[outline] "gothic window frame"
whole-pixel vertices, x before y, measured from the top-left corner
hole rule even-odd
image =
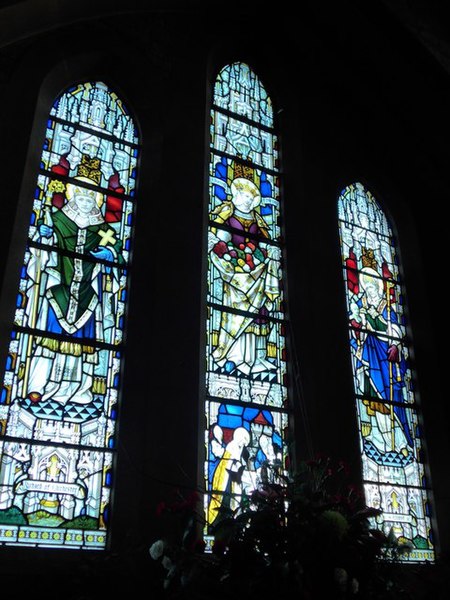
[[[431,479],[427,454],[420,394],[414,357],[414,336],[408,306],[408,301],[399,240],[395,221],[387,205],[363,178],[341,186],[337,199],[337,215],[340,244],[341,266],[345,288],[354,399],[360,451],[361,475],[367,503],[370,507],[381,508],[382,514],[373,520],[373,525],[388,535],[391,531],[399,541],[411,547],[410,551],[403,554],[401,561],[407,563],[435,563],[437,547],[437,529],[434,517]],[[380,449],[379,444],[389,445],[386,436],[390,437],[392,447]],[[383,419],[391,422],[386,427],[386,434],[382,434]],[[393,465],[396,455],[401,462],[402,474],[398,465]],[[400,452],[402,430],[405,444]],[[382,330],[382,323],[386,323],[385,335]],[[369,292],[373,288],[373,298],[369,298]],[[413,535],[415,521],[417,533]]]
[[[205,491],[206,539],[210,538],[216,516],[228,500],[230,507],[239,510],[238,496],[229,491],[215,489],[214,482],[219,481],[220,465],[234,445],[237,453],[243,451],[240,458],[230,458],[236,467],[245,453],[256,454],[259,441],[254,431],[257,427],[252,421],[256,419],[273,419],[273,414],[279,422],[267,423],[260,428],[273,429],[278,441],[271,443],[272,447],[281,447],[274,463],[285,472],[290,459],[287,447],[288,431],[293,425],[288,378],[289,366],[286,356],[288,341],[286,331],[288,327],[286,278],[284,258],[282,176],[279,153],[279,127],[272,115],[272,124],[265,123],[262,114],[252,113],[250,117],[230,109],[225,97],[222,107],[218,98],[217,87],[223,73],[228,69],[244,67],[262,89],[271,108],[272,100],[256,69],[245,58],[223,61],[218,65],[209,84],[207,166],[206,177],[204,229],[208,238],[205,242],[203,277],[204,287],[203,294],[204,310],[201,349],[204,368],[201,373],[200,396],[200,410],[201,420],[199,444],[205,451],[200,453],[199,480],[204,482],[202,487]],[[270,406],[266,389],[261,405],[254,401],[256,394],[252,359],[248,358],[248,364],[240,366],[227,356],[240,353],[228,348],[223,356],[218,356],[221,336],[225,339],[225,321],[233,321],[233,313],[245,319],[257,311],[244,293],[239,301],[241,309],[226,308],[226,303],[217,301],[216,288],[222,293],[227,284],[221,275],[231,262],[226,252],[222,256],[217,243],[226,244],[233,254],[237,223],[231,226],[219,211],[229,204],[236,213],[234,181],[251,180],[250,187],[264,188],[265,170],[274,186],[273,196],[278,200],[273,212],[279,215],[270,226],[276,233],[271,240],[268,234],[266,241],[278,249],[278,283],[282,300],[277,304],[274,317],[268,316],[272,327],[279,326],[277,341],[283,352],[283,359],[276,359],[279,387],[279,399]],[[253,134],[254,147],[262,149],[262,154],[249,150],[249,135],[238,152],[239,137],[236,133],[240,126]],[[253,233],[249,236],[257,245],[265,246],[262,235]],[[241,393],[245,381],[248,397],[244,399]],[[211,234],[214,239],[217,233],[219,238],[211,246]],[[236,437],[238,432],[243,435],[242,444]],[[234,384],[240,387],[240,391],[232,390]],[[235,147],[231,142],[232,135],[237,142]],[[245,325],[241,332],[241,339],[245,334]],[[211,449],[216,445],[217,454]]]
[[[95,271],[104,271],[103,281],[114,278],[118,272],[121,283],[120,299],[112,289],[102,288],[101,298],[105,299],[111,293],[111,302],[122,304],[122,317],[117,311],[112,313],[114,322],[111,331],[123,333],[112,334],[111,343],[97,341],[97,355],[118,353],[122,356],[116,360],[116,373],[113,393],[110,387],[106,393],[109,397],[100,412],[107,414],[106,418],[108,433],[105,432],[104,445],[99,447],[99,452],[110,455],[111,469],[104,470],[101,476],[103,489],[109,488],[108,500],[111,505],[113,493],[113,475],[117,470],[117,459],[118,449],[117,440],[112,438],[118,435],[117,413],[122,401],[122,383],[124,366],[123,353],[125,346],[123,338],[126,328],[127,305],[130,283],[129,278],[130,260],[133,244],[133,229],[136,212],[136,191],[138,187],[138,175],[141,157],[142,137],[135,115],[130,112],[130,105],[119,86],[100,76],[84,77],[74,77],[68,84],[67,75],[62,77],[56,68],[43,83],[38,97],[34,122],[31,132],[27,157],[22,177],[22,186],[17,205],[16,220],[7,269],[5,273],[5,283],[1,303],[5,317],[2,334],[2,347],[0,351],[1,364],[5,365],[4,354],[6,355],[11,326],[14,321],[14,298],[19,288],[18,273],[24,270],[23,249],[29,244],[44,254],[46,241],[31,242],[30,225],[30,212],[32,208],[34,195],[39,177],[48,178],[48,182],[40,184],[52,198],[52,206],[46,212],[58,211],[63,207],[55,205],[55,196],[61,193],[63,187],[74,190],[77,186],[87,192],[98,201],[98,228],[106,230],[102,233],[115,232],[114,226],[121,232],[112,233],[110,241],[106,240],[104,245],[109,253],[108,256],[78,255],[85,257],[78,261],[83,265],[92,264]],[[122,115],[128,114],[122,120],[132,125],[132,139],[121,139],[111,129],[111,136],[105,129],[111,126],[98,122],[91,126],[82,126],[79,122],[65,123],[59,118],[60,132],[64,130],[72,132],[73,136],[99,138],[99,143],[94,152],[98,153],[101,145],[104,153],[108,147],[115,161],[106,167],[106,159],[100,160],[100,165],[84,164],[84,172],[81,157],[75,171],[68,171],[62,161],[58,164],[53,164],[51,156],[47,156],[49,166],[45,169],[41,164],[43,154],[42,143],[49,131],[50,121],[55,125],[58,121],[58,115],[51,116],[52,107],[73,89],[85,86],[94,82],[100,82],[110,102],[114,103]],[[45,538],[38,534],[39,542],[33,534],[27,544],[17,543],[11,544],[21,547],[88,549],[103,550],[111,548],[111,517],[107,527],[98,526],[98,535],[93,535],[91,530],[74,530],[71,541],[65,533],[63,542],[49,541],[52,532],[46,531]],[[108,175],[113,175],[116,171],[122,174],[128,170],[131,177],[131,168],[125,165],[127,150],[129,157],[129,164],[134,161],[134,190],[122,188],[120,178],[111,178],[106,186],[106,169],[110,169]],[[57,249],[55,253],[59,262],[64,255],[71,256],[71,250],[65,251]],[[50,447],[52,443],[44,438],[38,445],[43,448]],[[7,445],[9,437],[2,431],[3,444]],[[119,243],[119,234],[126,242],[127,249]],[[57,344],[63,340],[57,333],[53,337]],[[50,191],[47,184],[54,180],[56,184]],[[91,441],[86,447],[93,449],[98,447]],[[78,443],[71,443],[70,447],[76,450]],[[78,444],[78,448],[81,456],[83,444]],[[33,442],[35,438],[31,437],[23,442]],[[126,212],[128,216],[126,224],[123,216]],[[2,545],[8,545],[8,540],[2,540]],[[22,327],[24,336],[28,329]],[[118,215],[121,225],[117,225]],[[125,162],[120,160],[121,153]],[[97,188],[97,179],[101,180]],[[100,173],[94,174],[96,168]],[[126,249],[127,257],[123,258]],[[129,177],[125,185],[130,183]],[[77,252],[73,256],[77,260]],[[112,215],[115,208],[116,216]],[[94,228],[93,222],[89,227]],[[113,113],[112,108],[108,113]]]

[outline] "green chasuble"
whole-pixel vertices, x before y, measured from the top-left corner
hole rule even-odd
[[[84,227],[80,227],[61,210],[52,214],[53,230],[56,241],[56,246],[71,255],[57,254],[57,266],[49,267],[48,272],[52,271],[61,282],[47,289],[46,296],[56,314],[61,326],[71,335],[84,326],[93,314],[99,302],[99,298],[94,281],[105,269],[105,265],[98,261],[89,252],[103,246],[111,250],[118,264],[123,264],[124,260],[120,252],[122,244],[115,238],[115,233],[109,225],[103,222]]]

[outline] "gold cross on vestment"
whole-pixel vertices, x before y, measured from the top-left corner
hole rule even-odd
[[[109,244],[113,244],[116,242],[116,238],[114,237],[115,233],[113,229],[108,229],[107,231],[99,230],[98,233],[101,237],[102,238],[99,244],[101,246],[105,246]]]

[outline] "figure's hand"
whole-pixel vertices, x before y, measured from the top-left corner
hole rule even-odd
[[[394,344],[393,344],[388,348],[387,353],[387,358],[389,362],[393,362],[396,363],[400,362],[400,351],[398,346]]]
[[[45,224],[41,224],[39,227],[39,232],[40,236],[46,238],[50,238],[53,234],[53,228]]]
[[[113,261],[114,257],[112,252],[109,248],[105,247],[98,247],[90,252],[93,257],[99,259],[104,260]]]
[[[370,306],[367,310],[368,314],[374,319],[376,319],[378,316],[379,318],[379,313],[375,307],[374,306]]]
[[[279,247],[270,245],[267,245],[267,256],[272,259],[276,260],[280,260],[281,256],[281,251]]]

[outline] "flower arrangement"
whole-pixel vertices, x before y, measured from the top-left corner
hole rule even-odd
[[[371,519],[382,511],[365,506],[361,491],[348,481],[348,469],[343,462],[333,462],[330,458],[318,457],[302,464],[296,474],[281,485],[272,483],[261,484],[238,511],[223,513],[215,520],[214,539],[210,551],[205,553],[205,543],[201,535],[203,519],[197,511],[198,498],[195,494],[158,508],[161,518],[168,519],[171,525],[163,529],[168,533],[150,546],[150,557],[160,563],[166,597],[184,599],[223,598],[235,595],[249,600],[276,597],[281,599],[352,598],[391,598],[389,590],[395,588],[385,568],[410,547],[398,542],[393,535],[386,536],[371,526]]]

